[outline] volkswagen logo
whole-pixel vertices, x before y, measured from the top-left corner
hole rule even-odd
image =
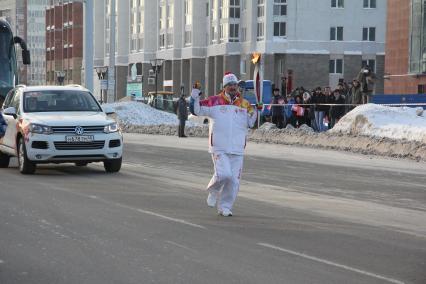
[[[75,133],[78,135],[82,135],[84,132],[84,131],[83,127],[79,126],[78,125],[75,129]]]

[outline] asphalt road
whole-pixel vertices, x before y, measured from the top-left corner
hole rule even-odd
[[[259,283],[426,283],[426,164],[327,151],[272,145],[248,144],[241,189],[232,218],[219,217],[215,210],[206,206],[204,189],[212,174],[212,163],[207,150],[207,139],[202,139],[136,135],[126,135],[124,166],[119,174],[105,174],[101,163],[79,168],[69,165],[41,165],[34,176],[21,176],[16,168],[0,169],[0,283]]]

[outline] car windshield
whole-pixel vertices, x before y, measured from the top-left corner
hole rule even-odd
[[[102,111],[97,102],[89,92],[80,91],[58,90],[46,90],[44,91],[32,91],[24,93],[24,112],[30,113],[33,112],[61,112],[65,111],[80,112],[98,112]]]

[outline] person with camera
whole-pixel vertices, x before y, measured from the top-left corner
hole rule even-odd
[[[358,75],[358,81],[360,82],[362,94],[362,98],[363,104],[366,104],[371,102],[372,96],[374,94],[374,90],[376,78],[376,76],[369,66],[368,65],[361,69],[361,70]]]
[[[223,89],[218,95],[209,97],[205,100],[200,101],[200,90],[196,89],[192,89],[191,99],[192,111],[195,115],[206,116],[210,118],[209,131],[209,152],[212,156],[214,167],[214,174],[207,187],[208,194],[207,201],[207,206],[212,207],[217,206],[218,212],[221,216],[232,216],[232,209],[239,190],[242,171],[244,150],[245,148],[248,129],[254,126],[257,118],[257,112],[248,101],[242,98],[238,91],[238,79],[233,73],[226,73],[223,79]]]

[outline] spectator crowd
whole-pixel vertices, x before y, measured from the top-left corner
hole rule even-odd
[[[347,113],[358,105],[369,103],[373,92],[374,83],[374,79],[368,67],[362,69],[357,77],[350,84],[340,80],[335,91],[328,87],[318,87],[310,91],[302,87],[297,88],[287,95],[282,95],[279,88],[274,88],[270,107],[271,121],[279,128],[284,128],[288,125],[298,128],[304,124],[319,132],[323,132],[334,127],[335,124]]]

